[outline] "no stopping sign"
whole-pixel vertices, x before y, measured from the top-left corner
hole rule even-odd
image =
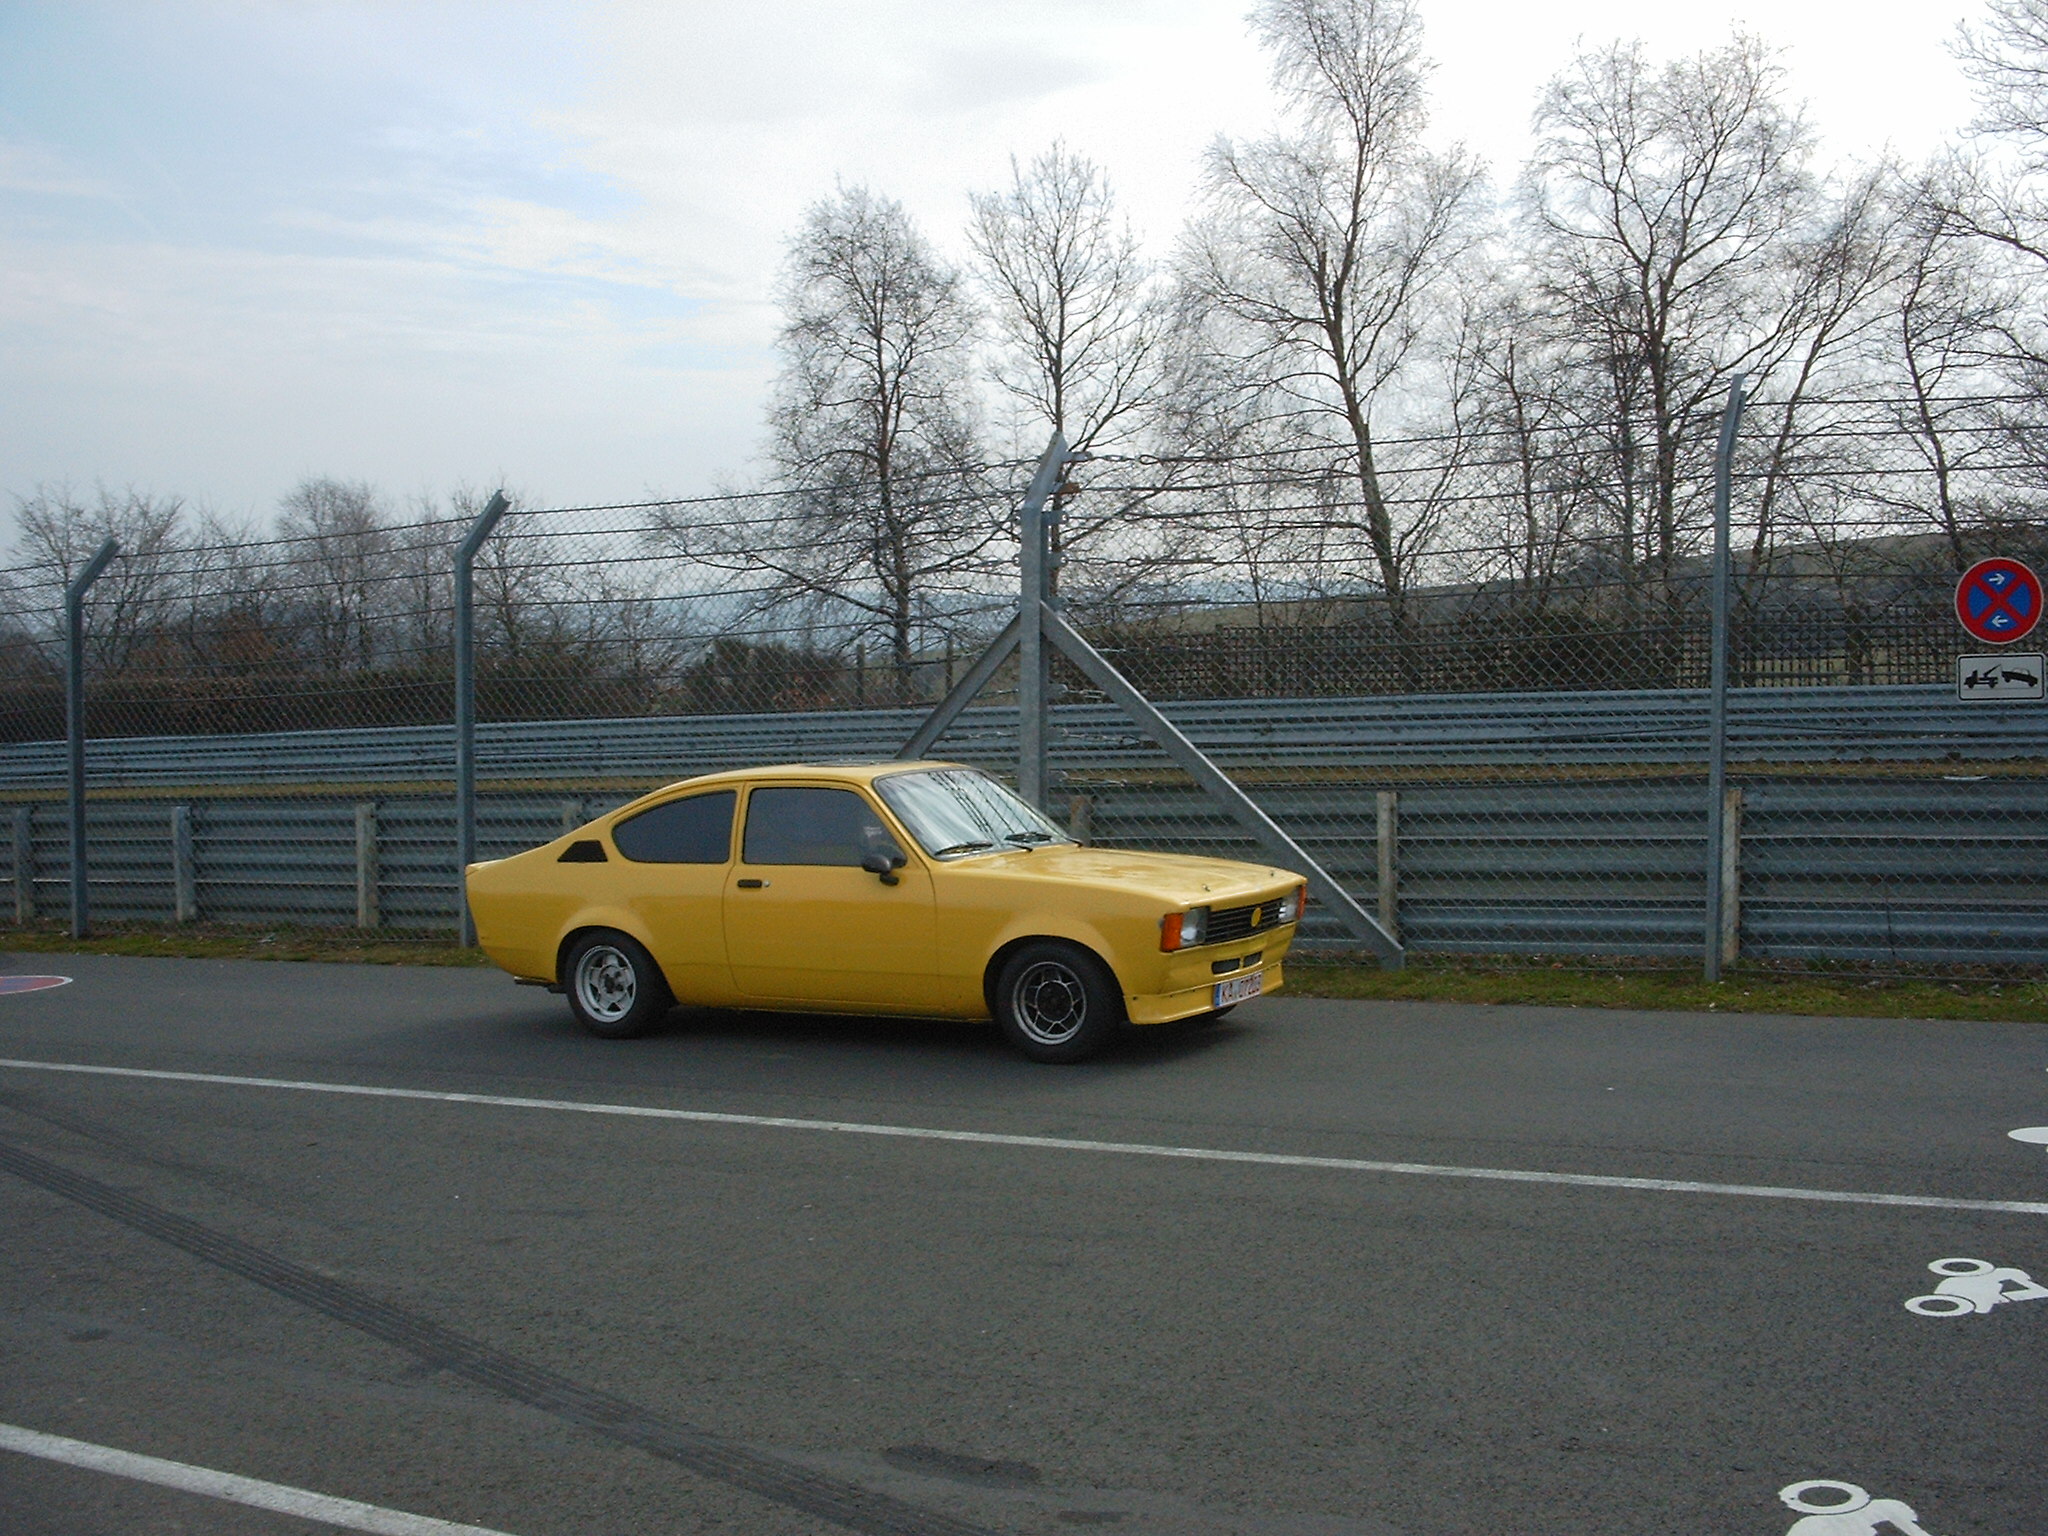
[[[1991,644],[2009,644],[2028,636],[2040,621],[2043,604],[2042,580],[2026,565],[2016,560],[1995,558],[1982,560],[1971,566],[1958,581],[1955,599],[1957,620],[1972,637]]]

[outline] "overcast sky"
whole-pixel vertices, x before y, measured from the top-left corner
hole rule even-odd
[[[939,243],[958,254],[968,191],[992,187],[1056,136],[1104,164],[1155,250],[1170,246],[1210,139],[1272,124],[1264,61],[1245,33],[1246,0],[709,0],[594,4],[24,3],[0,0],[0,492],[21,495],[42,483],[134,485],[265,520],[282,492],[310,473],[371,480],[397,499],[505,479],[555,503],[695,492],[744,476],[758,442],[775,318],[767,296],[785,232],[837,176],[902,198]],[[1467,141],[1506,183],[1527,151],[1530,108],[1578,41],[1640,36],[1660,56],[1720,44],[1738,24],[1776,45],[1832,156],[1924,155],[1969,119],[1972,103],[1945,47],[1979,0],[1785,0],[1650,7],[1614,0],[1421,0],[1434,74],[1435,137]]]

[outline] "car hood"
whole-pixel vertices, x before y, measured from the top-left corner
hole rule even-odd
[[[1240,861],[1160,853],[1056,845],[1038,849],[988,855],[964,861],[954,867],[976,866],[994,876],[1061,883],[1083,883],[1146,893],[1172,905],[1229,905],[1272,892],[1278,886],[1301,883],[1303,876],[1278,867],[1252,864]]]

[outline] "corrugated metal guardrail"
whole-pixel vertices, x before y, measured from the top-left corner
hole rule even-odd
[[[1169,706],[1178,724],[1252,786],[1264,806],[1369,905],[1377,894],[1379,790],[1398,789],[1398,924],[1414,950],[1695,956],[1700,952],[1706,829],[1703,695],[1677,692],[1211,702]],[[1743,792],[1740,904],[1746,956],[2038,965],[2048,958],[2048,708],[1965,705],[1940,688],[1749,690],[1732,696],[1731,754]],[[370,909],[385,926],[446,928],[455,909],[449,731],[421,729],[91,742],[94,912],[111,919],[174,916],[171,805],[191,807],[191,882],[200,915],[224,920],[352,923],[359,915],[358,806],[374,805],[375,850]],[[917,710],[483,725],[481,855],[509,854],[668,778],[769,761],[886,755],[921,718]],[[1053,761],[1085,795],[1096,841],[1251,854],[1243,834],[1110,709],[1061,706]],[[62,909],[65,871],[61,744],[0,747],[0,803],[33,803],[31,893],[44,914]],[[1014,709],[975,709],[942,745],[948,755],[999,767],[1014,754]],[[14,877],[12,840],[0,836],[0,869]]]
[[[1702,761],[1708,704],[1701,690],[1447,695],[1342,699],[1198,701],[1167,704],[1162,711],[1221,762],[1241,767]],[[480,724],[479,770],[486,778],[655,779],[769,762],[891,754],[924,717],[921,709]],[[2048,709],[1964,704],[1944,687],[1740,689],[1730,695],[1730,754],[1779,761],[2048,756]],[[435,726],[217,736],[102,739],[89,742],[89,770],[95,790],[132,785],[429,781],[452,776],[453,729]],[[1055,709],[1054,765],[1071,770],[1121,766],[1148,750],[1140,733],[1110,705],[1065,705]],[[1014,758],[1016,711],[995,707],[970,709],[943,743],[948,753],[970,760]],[[0,745],[0,794],[63,785],[64,751],[61,741]]]
[[[1817,780],[1744,785],[1738,886],[1743,956],[1756,959],[2038,966],[2048,962],[2048,776],[2018,778]],[[1527,783],[1404,787],[1399,793],[1397,919],[1402,937],[1416,952],[1628,955],[1697,958],[1701,952],[1707,824],[1704,777],[1592,785]],[[1367,787],[1323,785],[1265,792],[1260,802],[1368,906],[1376,895],[1377,794]],[[1103,794],[1092,811],[1096,840],[1259,858],[1237,826],[1192,790],[1157,787]],[[1334,942],[1335,925],[1311,921],[1310,936]]]

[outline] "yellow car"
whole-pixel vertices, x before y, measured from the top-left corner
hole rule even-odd
[[[1039,1061],[1076,1061],[1095,1052],[1121,1029],[1220,1013],[1244,998],[1275,990],[1307,896],[1301,875],[1230,860],[1085,848],[993,778],[957,763],[888,763],[859,766],[784,766],[709,775],[662,788],[541,848],[467,868],[467,893],[482,948],[514,977],[565,992],[577,1020],[601,1037],[632,1037],[677,1005],[995,1019],[1014,1046]]]

